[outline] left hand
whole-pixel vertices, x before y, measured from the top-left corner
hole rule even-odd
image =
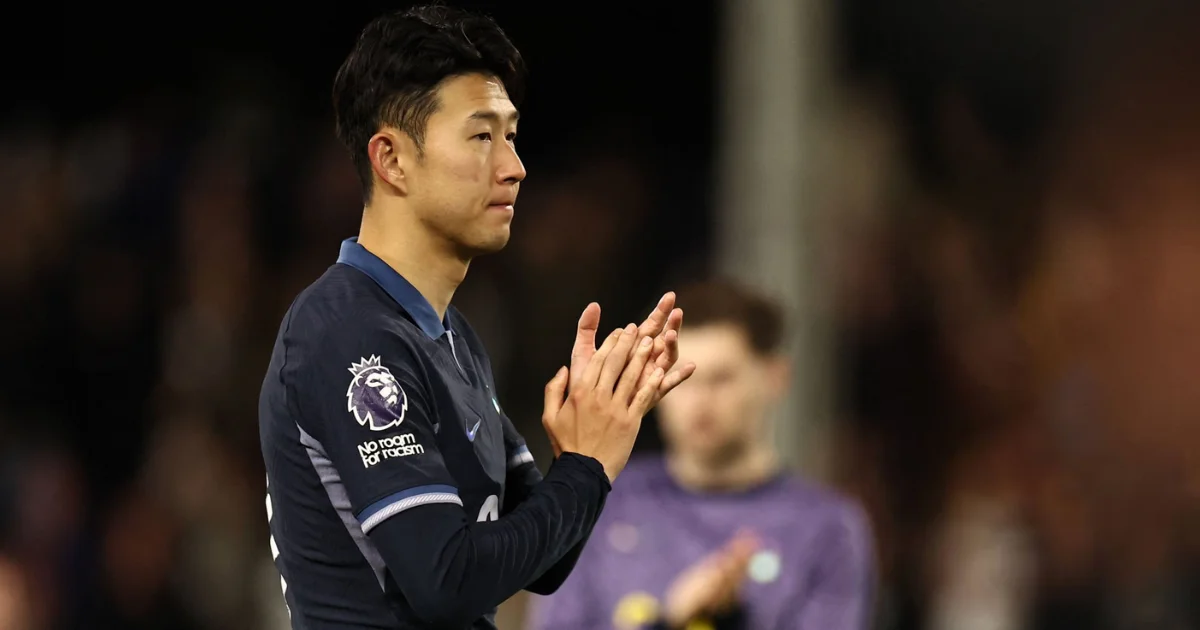
[[[683,310],[675,307],[676,295],[672,292],[666,292],[656,307],[638,328],[638,336],[648,336],[654,338],[654,346],[650,358],[635,389],[636,392],[651,378],[656,368],[662,368],[665,374],[651,402],[651,408],[673,389],[694,374],[696,366],[690,362],[676,369],[675,365],[678,360],[678,337],[683,319]],[[572,352],[570,370],[570,386],[575,386],[585,367],[596,351],[596,335],[600,320],[600,306],[592,302],[584,311],[578,323],[577,336]]]

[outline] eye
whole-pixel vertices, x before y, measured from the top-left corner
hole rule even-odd
[[[511,132],[506,135],[506,140],[509,142],[514,142],[517,136],[516,132]]]
[[[485,141],[491,141],[491,132],[485,132],[480,134],[473,136],[473,139],[477,139]]]

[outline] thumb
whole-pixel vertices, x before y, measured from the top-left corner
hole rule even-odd
[[[544,409],[542,419],[543,426],[556,457],[561,454],[562,448],[555,431],[556,419],[563,405],[568,373],[567,368],[561,366],[558,371],[545,387]]]
[[[557,415],[561,408],[564,400],[569,370],[565,367],[560,367],[553,378],[548,382],[545,388],[545,392],[543,418],[544,423],[552,422]]]

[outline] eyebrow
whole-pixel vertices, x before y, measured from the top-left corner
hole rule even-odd
[[[499,113],[492,110],[480,110],[472,113],[468,118],[469,121],[483,120],[494,123],[502,122],[502,118]],[[509,122],[516,123],[519,119],[521,113],[515,109],[509,117],[508,115]]]

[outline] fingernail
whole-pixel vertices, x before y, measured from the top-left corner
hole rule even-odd
[[[664,370],[660,367],[655,370],[654,374],[654,378],[659,378],[663,376],[664,374]]]
[[[637,328],[634,324],[630,323],[623,331],[627,334],[632,334],[636,332]]]
[[[650,337],[646,335],[642,340],[640,344],[643,348],[648,346],[650,345],[652,341]]]

